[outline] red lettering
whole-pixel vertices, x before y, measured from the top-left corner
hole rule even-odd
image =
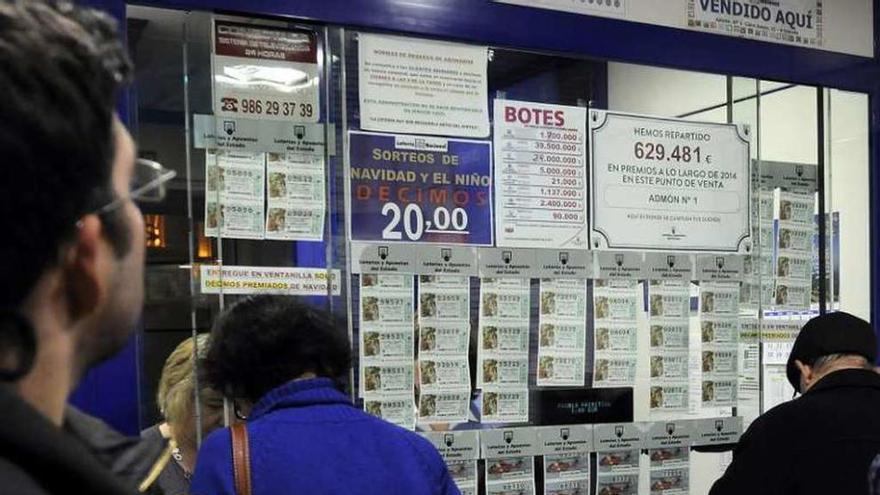
[[[543,122],[540,122],[540,124],[545,125],[552,125],[554,124],[553,120],[554,114],[554,112],[550,110],[543,110],[542,112]]]
[[[510,122],[512,122],[516,120],[516,109],[512,107],[505,107],[504,112],[504,117],[505,121]]]
[[[379,188],[378,195],[378,199],[381,201],[385,202],[389,201],[390,193],[390,187],[388,186],[380,186]]]
[[[445,189],[431,189],[429,193],[431,203],[439,205],[446,204],[448,196],[448,191]]]
[[[487,204],[487,193],[484,191],[477,191],[476,196],[476,204],[481,206]]]
[[[468,192],[460,190],[453,193],[453,202],[458,206],[464,206],[468,204],[470,198]]]
[[[371,195],[371,190],[369,186],[363,185],[358,185],[357,190],[357,199],[362,200],[366,200],[370,199]]]
[[[555,114],[556,123],[555,125],[559,127],[561,127],[565,125],[564,115],[564,111],[556,111]]]
[[[397,198],[399,202],[405,204],[409,202],[407,195],[408,195],[409,189],[408,187],[402,187],[398,189],[397,194]]]
[[[525,124],[529,124],[531,121],[531,110],[527,108],[521,108],[518,113],[518,118],[521,123]]]

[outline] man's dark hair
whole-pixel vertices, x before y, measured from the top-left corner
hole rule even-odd
[[[93,10],[76,7],[71,3],[34,0],[0,0],[0,85],[4,92],[0,113],[0,188],[0,221],[8,230],[0,249],[0,257],[3,261],[0,307],[12,310],[22,303],[44,271],[58,261],[60,247],[73,236],[78,218],[115,199],[110,176],[115,153],[113,118],[117,91],[131,75],[131,64],[118,36],[116,23],[106,15]],[[129,246],[124,220],[118,212],[102,215],[103,229],[118,255],[123,255]]]
[[[261,295],[247,298],[236,303],[217,319],[213,327],[209,350],[203,362],[202,372],[207,384],[230,398],[243,398],[255,403],[270,390],[310,372],[319,376],[333,379],[339,387],[343,389],[351,361],[350,346],[346,333],[334,323],[330,315],[290,297]]]

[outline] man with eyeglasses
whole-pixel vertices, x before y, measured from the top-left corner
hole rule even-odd
[[[794,344],[787,363],[787,377],[793,388],[801,393],[800,397],[771,409],[752,423],[740,440],[734,452],[733,460],[723,477],[711,488],[710,495],[845,494],[868,493],[868,474],[871,461],[880,450],[880,422],[877,418],[880,410],[880,376],[873,370],[877,354],[877,341],[873,328],[868,322],[844,312],[835,312],[812,318],[801,330]]]
[[[20,494],[77,493],[111,494],[129,493],[129,488],[109,474],[83,443],[62,432],[67,399],[87,369],[115,354],[128,340],[142,308],[145,240],[144,221],[135,200],[147,197],[161,199],[163,183],[174,175],[155,163],[136,160],[134,142],[114,111],[118,89],[130,78],[131,66],[112,19],[95,11],[75,7],[72,3],[31,0],[0,0],[0,86],[3,90],[0,118],[0,208],[6,235],[0,245],[0,384],[0,408],[5,413],[0,425],[0,492]]]

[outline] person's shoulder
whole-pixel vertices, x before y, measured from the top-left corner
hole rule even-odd
[[[4,457],[0,457],[0,484],[3,488],[3,493],[13,493],[17,495],[49,495],[50,492],[46,491],[43,487],[24,470],[10,460]]]
[[[199,452],[201,456],[202,450],[210,450],[212,451],[217,450],[226,451],[223,449],[228,449],[231,444],[231,433],[228,427],[216,429],[203,439]]]

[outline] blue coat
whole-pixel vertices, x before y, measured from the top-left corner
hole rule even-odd
[[[267,393],[254,407],[247,423],[250,449],[253,495],[340,494],[460,495],[440,455],[430,443],[418,435],[370,415],[354,407],[347,396],[335,389],[329,379],[320,378],[290,382]],[[191,488],[192,495],[235,495],[233,482],[230,431],[223,429],[210,434],[201,446]]]

